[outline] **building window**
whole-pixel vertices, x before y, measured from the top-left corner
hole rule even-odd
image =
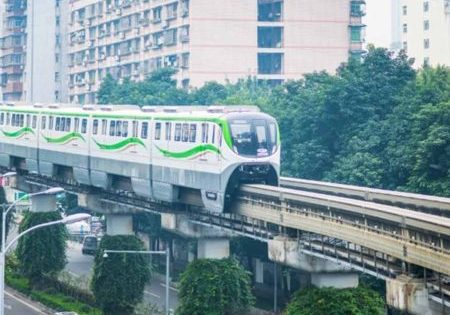
[[[152,18],[153,23],[157,23],[161,21],[161,17],[162,7],[156,7],[158,8],[154,8],[152,12],[153,14],[153,20]]]
[[[258,56],[258,74],[281,74],[283,73],[283,69],[284,55],[281,53],[259,53]]]
[[[423,10],[424,12],[428,12],[429,10],[429,2],[427,1],[426,0],[423,4]]]
[[[177,13],[178,3],[176,2],[171,4],[170,4],[166,6],[166,13],[167,19],[176,19],[177,17]]]
[[[283,1],[281,0],[258,0],[258,21],[282,21]]]
[[[360,27],[351,27],[350,32],[350,36],[351,42],[362,42],[362,28]]]
[[[424,23],[424,28],[425,32],[427,30],[429,30],[430,26],[429,20],[425,20]]]
[[[425,49],[429,49],[430,47],[430,40],[428,39],[424,39],[424,47]]]
[[[405,17],[407,14],[407,7],[405,4],[402,8],[402,12]]]
[[[361,17],[365,15],[365,13],[364,2],[360,0],[355,0],[351,2],[351,8],[350,15],[354,17]]]
[[[403,33],[407,33],[408,29],[407,25],[405,22],[403,25]]]
[[[258,27],[258,47],[263,48],[281,48],[283,45],[283,28],[281,27]]]
[[[402,46],[404,47],[402,47],[405,52],[407,52],[407,50],[408,46],[406,41],[404,41]]]
[[[430,61],[429,63],[429,57],[425,57],[424,60],[424,66],[429,66]]]

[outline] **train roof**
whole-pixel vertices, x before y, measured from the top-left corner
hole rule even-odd
[[[192,114],[197,116],[210,117],[215,117],[230,113],[249,112],[261,112],[257,106],[243,105],[230,105],[192,106],[175,106],[171,105],[149,106],[144,106],[140,107],[136,105],[87,105],[65,104],[42,104],[38,103],[33,105],[24,103],[0,103],[0,108],[5,109],[21,111],[40,112],[57,112],[92,115],[100,115],[149,116],[157,115],[163,117],[184,116],[187,114]]]

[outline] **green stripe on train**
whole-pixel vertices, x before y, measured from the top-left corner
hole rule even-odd
[[[146,148],[146,146],[142,140],[138,138],[134,137],[131,137],[124,140],[111,144],[104,144],[97,142],[94,138],[93,140],[97,145],[100,149],[105,150],[111,151],[123,149],[128,146],[133,145],[140,145]]]
[[[35,133],[32,129],[28,127],[24,127],[16,131],[10,132],[6,132],[8,131],[1,130],[4,136],[12,138],[18,138],[28,133],[35,134]]]
[[[78,139],[85,141],[84,137],[79,133],[77,132],[71,132],[64,135],[65,136],[57,137],[47,137],[43,135],[42,135],[44,138],[48,143],[59,144],[65,144],[71,141]]]
[[[209,144],[202,144],[204,145],[199,145],[192,148],[188,150],[184,151],[175,152],[163,149],[155,145],[156,147],[164,156],[179,159],[192,157],[197,155],[201,153],[210,152],[221,154],[221,153],[220,149],[219,149],[213,145]]]

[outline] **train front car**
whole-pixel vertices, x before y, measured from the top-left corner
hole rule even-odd
[[[228,211],[234,196],[241,183],[260,183],[270,185],[277,186],[279,181],[280,163],[280,146],[278,125],[274,118],[266,114],[258,112],[228,113],[225,118],[226,123],[222,125],[223,136],[226,144],[222,146],[222,153],[224,160],[224,170],[222,174],[223,180],[227,180],[224,202],[224,210]]]

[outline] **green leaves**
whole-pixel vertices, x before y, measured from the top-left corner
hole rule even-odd
[[[233,259],[224,259],[220,260],[210,259],[198,259],[189,264],[187,268],[181,276],[179,298],[180,304],[177,310],[177,314],[182,315],[202,315],[206,314],[211,315],[224,315],[247,314],[250,307],[254,302],[250,286],[250,275]]]
[[[285,310],[284,315],[380,315],[384,314],[384,302],[380,295],[370,289],[362,287],[352,289],[316,288],[309,288],[301,290],[295,293],[291,301]]]
[[[19,239],[18,245],[16,251],[17,256],[21,272],[30,279],[30,281],[37,285],[41,279],[43,274],[51,274],[59,272],[65,267],[66,261],[66,254],[65,254],[67,234],[66,226],[59,224],[33,231]],[[20,226],[19,231],[22,232],[33,226],[44,223],[61,219],[61,214],[55,210],[55,212],[37,213],[27,212]]]
[[[95,258],[94,271],[91,287],[97,301],[106,315],[127,315],[132,314],[135,305],[141,302],[145,285],[150,279],[151,272],[147,256],[140,254],[127,254],[113,253],[109,254],[107,258],[103,258],[103,250],[107,249],[112,250],[144,250],[142,242],[135,235],[119,235],[113,236],[105,235],[102,240]]]

